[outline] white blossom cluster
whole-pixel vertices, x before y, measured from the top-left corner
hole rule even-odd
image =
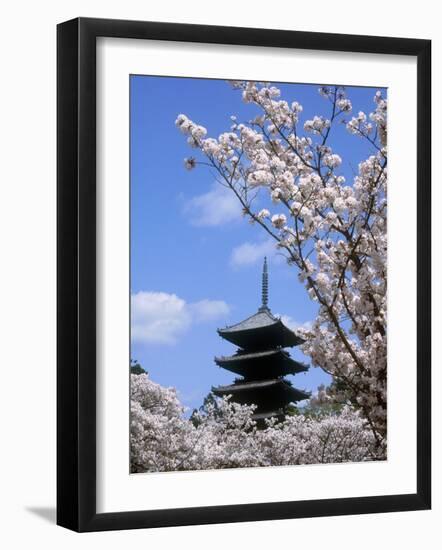
[[[222,184],[230,188],[241,204],[244,214],[270,236],[289,263],[297,268],[299,280],[304,284],[309,296],[318,303],[319,312],[311,330],[305,332],[306,342],[302,350],[311,357],[313,364],[320,367],[347,387],[352,405],[360,410],[381,447],[386,440],[387,358],[386,302],[387,280],[386,266],[387,242],[387,101],[379,91],[374,96],[374,111],[367,115],[361,111],[347,122],[344,118],[353,107],[342,87],[321,87],[319,92],[327,102],[328,116],[316,115],[301,123],[302,106],[296,101],[290,103],[281,99],[280,89],[265,83],[235,81],[232,87],[241,91],[243,100],[259,108],[261,114],[247,124],[234,121],[231,130],[217,137],[206,138],[206,130],[181,114],[175,123],[188,138],[190,144],[201,151],[205,163],[215,170]],[[353,181],[348,183],[339,171],[344,159],[330,147],[329,137],[335,125],[345,121],[349,132],[365,140],[368,156],[360,163]]]
[[[256,424],[251,418],[254,407],[242,406],[232,403],[226,398],[217,400],[217,406],[208,405],[206,412],[197,414],[198,422],[194,423],[184,418],[183,413],[184,409],[178,400],[175,390],[152,383],[147,374],[131,375],[131,469],[132,473],[186,470],[201,470],[225,468],[348,462],[352,461],[377,460],[385,458],[377,446],[372,432],[366,428],[366,424],[359,414],[347,407],[339,414],[325,415],[321,418],[311,418],[301,415],[289,417],[281,424],[270,421],[266,429],[257,429]]]

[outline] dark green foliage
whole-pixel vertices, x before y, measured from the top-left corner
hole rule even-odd
[[[205,415],[208,411],[207,410],[208,405],[213,405],[214,409],[214,413],[215,419],[217,416],[218,406],[217,399],[213,393],[209,392],[205,398],[202,405],[198,409],[194,409],[190,417],[190,421],[192,422],[195,427],[198,427],[201,423],[198,417],[198,413]]]
[[[300,414],[301,414],[299,407],[296,406],[292,404],[290,404],[285,408],[285,412],[286,416],[296,416]]]
[[[135,375],[146,374],[147,374],[147,371],[141,367],[137,360],[131,359],[130,369],[130,373]]]
[[[318,418],[324,416],[340,413],[344,405],[340,403],[331,403],[317,404],[313,405],[309,403],[300,409],[299,413],[309,418]]]
[[[316,418],[327,415],[340,414],[344,406],[351,403],[351,395],[343,382],[336,378],[334,378],[330,385],[326,387],[322,386],[318,386],[318,390],[326,392],[328,399],[323,401],[312,399],[299,411],[307,417]]]

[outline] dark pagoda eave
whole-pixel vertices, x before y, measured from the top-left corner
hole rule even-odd
[[[221,329],[218,329],[218,333],[223,334],[229,334],[233,333],[266,328],[274,326],[280,326],[289,332],[294,334],[292,330],[285,326],[280,317],[275,317],[267,306],[261,306],[256,313],[233,325],[227,326]],[[300,340],[304,341],[301,337]]]
[[[243,382],[238,382],[231,385],[224,386],[220,386],[216,388],[212,388],[212,391],[216,391],[225,393],[234,392],[245,390],[251,390],[269,387],[274,386],[279,386],[282,384],[288,384],[281,379],[277,378],[275,379],[270,379],[257,381]]]
[[[226,386],[212,387],[212,391],[214,394],[219,396],[232,394],[233,395],[240,393],[258,390],[266,390],[272,388],[281,390],[289,397],[291,401],[300,401],[310,397],[310,393],[295,388],[286,381],[280,378],[275,379],[243,382],[237,382],[231,385]]]
[[[258,317],[259,313],[244,321],[236,325],[217,330],[218,334],[224,339],[242,348],[260,346],[291,347],[299,345],[306,341],[284,325],[281,319],[274,318],[272,322],[263,324],[257,323],[253,326],[253,317]],[[252,319],[251,323],[247,322]]]
[[[287,352],[279,348],[276,349],[266,350],[247,353],[248,352],[240,352],[234,355],[230,356],[223,356],[215,357],[215,361],[222,364],[232,362],[246,362],[250,360],[260,359],[275,356],[282,358],[290,358]]]
[[[294,374],[307,371],[309,367],[301,363],[293,360],[287,352],[281,349],[276,349],[249,353],[238,353],[232,356],[227,356],[215,357],[215,363],[222,368],[241,375],[262,373],[266,371],[284,374]]]

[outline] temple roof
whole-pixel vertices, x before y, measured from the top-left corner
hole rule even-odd
[[[281,319],[273,315],[268,307],[262,305],[257,313],[238,323],[218,330],[219,335],[223,338],[240,347],[252,349],[262,349],[274,347],[290,347],[298,345],[305,341],[291,330],[285,326]]]
[[[268,278],[267,261],[265,257],[262,275],[262,290],[261,305],[256,313],[238,323],[218,330],[218,334],[224,339],[236,345],[239,349],[234,355],[215,357],[215,362],[220,367],[242,376],[231,385],[212,387],[212,392],[218,396],[231,396],[233,402],[249,405],[253,404],[257,406],[252,417],[262,426],[265,418],[276,417],[280,419],[285,417],[285,407],[290,403],[294,403],[310,398],[310,393],[293,387],[283,376],[308,371],[308,366],[294,360],[284,348],[295,346],[304,342],[303,338],[287,327],[279,317],[274,316],[268,306]]]
[[[231,385],[225,386],[211,387],[214,394],[219,396],[232,394],[234,395],[239,393],[261,391],[263,388],[267,393],[269,389],[285,395],[288,400],[287,402],[304,400],[310,397],[310,394],[302,390],[298,390],[285,380],[278,378],[275,379],[244,382],[237,382]]]
[[[260,307],[258,312],[242,321],[233,325],[227,327],[223,329],[219,329],[219,332],[224,333],[230,333],[243,331],[272,326],[281,319],[275,317],[267,307]]]
[[[218,330],[220,336],[241,348],[247,349],[251,351],[256,350],[263,350],[273,348],[297,346],[305,341],[284,324],[280,318],[273,315],[268,306],[268,274],[267,259],[264,257],[264,262],[262,276],[261,301],[261,306],[255,314],[238,323]]]
[[[228,356],[215,357],[215,361],[217,365],[229,371],[249,377],[258,377],[269,375],[273,378],[278,375],[293,374],[308,371],[308,366],[294,360],[290,357],[289,353],[281,349],[273,349],[249,353],[241,351],[234,355]]]

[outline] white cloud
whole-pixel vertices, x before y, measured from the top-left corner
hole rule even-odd
[[[241,218],[241,206],[237,198],[231,190],[215,182],[207,193],[194,197],[185,203],[184,208],[184,212],[188,217],[192,225],[197,226],[219,226]]]
[[[280,317],[283,323],[289,328],[294,331],[301,329],[309,330],[312,326],[312,322],[309,321],[302,323],[299,322],[287,315],[275,315],[279,317]]]
[[[171,344],[175,342],[179,336],[187,330],[191,324],[191,316],[187,309],[185,301],[174,294],[169,294],[161,292],[145,292],[141,291],[131,296],[131,336],[133,341],[137,342]]]
[[[163,292],[153,292],[141,291],[131,296],[131,337],[133,342],[152,343],[170,345],[175,343],[190,328],[193,323],[213,320],[228,314],[229,308],[225,302],[216,300],[204,300],[193,303],[188,303],[176,295]]]
[[[275,252],[275,244],[270,240],[266,240],[260,243],[246,242],[234,248],[231,255],[230,262],[233,267],[242,267],[262,263],[264,256],[272,256]]]
[[[189,304],[189,308],[195,320],[200,322],[213,320],[227,315],[229,312],[229,307],[224,301],[218,300],[210,300],[206,299],[192,304]]]

